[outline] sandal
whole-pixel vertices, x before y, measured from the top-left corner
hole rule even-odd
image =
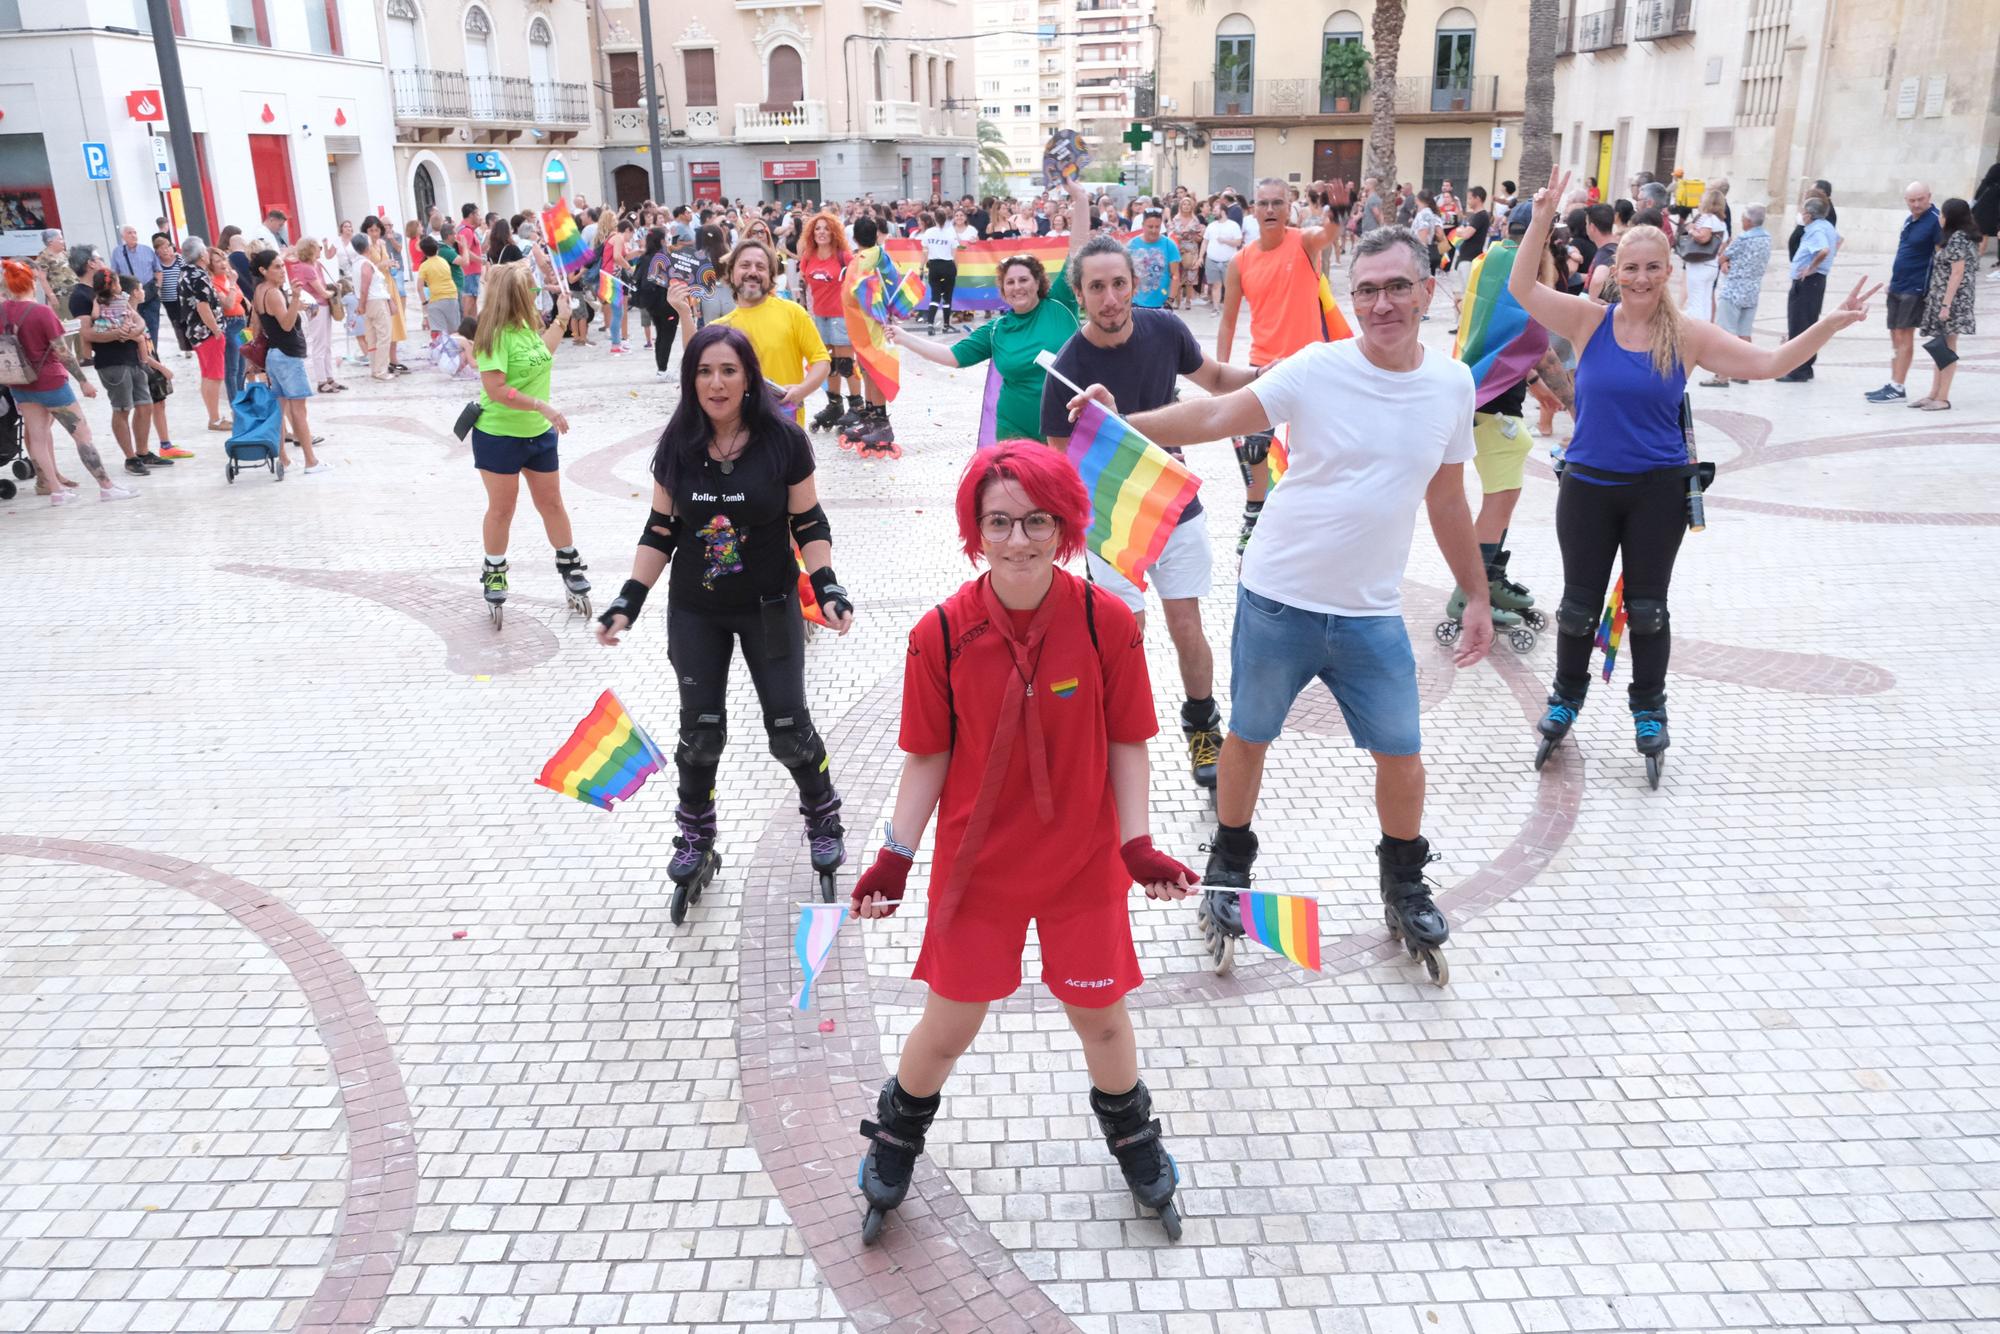
[[[1910,402],[1906,405],[1912,409],[1924,409],[1935,400],[1927,396]]]
[[[1701,387],[1728,387],[1730,383],[1728,379],[1720,377],[1712,377],[1699,382]]]
[[[1918,405],[1922,410],[1931,411],[1941,411],[1950,409],[1951,405],[1948,400],[1938,399],[1924,399]]]

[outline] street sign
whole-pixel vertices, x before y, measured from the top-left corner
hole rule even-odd
[[[164,100],[159,89],[139,89],[128,94],[125,103],[132,120],[144,122],[157,122],[165,119]]]
[[[168,142],[165,136],[155,134],[150,139],[157,182],[160,189],[164,191],[172,186],[172,173],[169,161]]]
[[[105,143],[85,141],[82,145],[83,156],[86,169],[87,178],[93,181],[108,181],[111,177],[111,167]]]
[[[1502,125],[1494,125],[1491,131],[1490,151],[1493,160],[1498,161],[1504,156],[1506,143],[1506,128]]]

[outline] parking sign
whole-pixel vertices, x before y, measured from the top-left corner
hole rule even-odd
[[[88,179],[95,181],[108,181],[111,176],[111,168],[105,143],[86,141],[81,145]]]

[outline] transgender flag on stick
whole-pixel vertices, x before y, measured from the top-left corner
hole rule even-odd
[[[800,918],[794,935],[794,949],[804,978],[792,1001],[793,1008],[802,1012],[810,1008],[812,988],[829,955],[836,937],[848,914],[849,906],[838,904],[806,904],[800,906]]]

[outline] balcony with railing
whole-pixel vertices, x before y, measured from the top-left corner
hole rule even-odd
[[[1365,121],[1372,115],[1373,85],[1366,84],[1344,89],[1328,89],[1318,78],[1250,80],[1228,79],[1196,82],[1191,112],[1198,119],[1258,118],[1273,121],[1326,118]],[[1498,111],[1498,76],[1464,78],[1415,76],[1395,79],[1395,110],[1399,117],[1488,115]]]
[[[1622,47],[1626,42],[1626,0],[1615,0],[1615,3],[1601,5],[1594,9],[1577,13],[1575,21],[1575,49],[1579,52],[1593,52]]]
[[[824,100],[796,101],[782,108],[772,109],[762,104],[735,104],[736,139],[746,142],[785,142],[801,139],[826,138],[828,121]]]
[[[404,123],[457,122],[465,120],[468,115],[467,78],[460,72],[419,68],[399,68],[391,71],[393,101],[397,120]]]
[[[457,71],[402,67],[391,71],[393,99],[397,120],[407,124],[433,125],[469,122],[490,126],[586,126],[591,120],[589,91],[586,85],[488,75],[469,76]]]
[[[1630,38],[1636,41],[1656,41],[1693,35],[1693,0],[1635,0],[1631,7],[1630,22]]]
[[[869,103],[867,125],[869,138],[890,140],[906,137],[920,137],[925,134],[923,105],[915,102],[877,100]]]

